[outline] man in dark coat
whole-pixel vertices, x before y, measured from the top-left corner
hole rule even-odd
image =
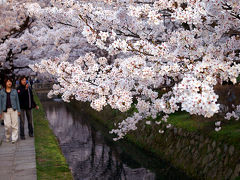
[[[36,108],[37,109],[39,108],[36,104],[33,98],[33,94],[31,89],[28,83],[27,82],[27,78],[24,76],[23,75],[20,79],[20,84],[17,90],[19,98],[20,105],[21,111],[22,112],[20,118],[20,138],[24,140],[25,138],[24,129],[25,117],[25,113],[28,121],[28,128],[29,136],[32,137],[33,137],[33,127],[32,112],[32,108]]]

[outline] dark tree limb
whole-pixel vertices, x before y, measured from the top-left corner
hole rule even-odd
[[[33,22],[30,18],[29,15],[21,26],[20,24],[20,28],[19,29],[13,28],[8,35],[2,38],[0,43],[3,43],[12,36],[15,38],[17,37],[25,31]]]

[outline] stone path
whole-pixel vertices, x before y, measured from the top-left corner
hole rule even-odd
[[[13,144],[11,142],[9,143],[4,142],[5,139],[4,134],[4,126],[0,125],[0,180],[35,180],[37,179],[36,172],[36,164],[35,153],[34,138],[30,138],[28,135],[27,128],[27,124],[25,121],[25,132],[26,140],[21,140],[19,139],[17,143]]]

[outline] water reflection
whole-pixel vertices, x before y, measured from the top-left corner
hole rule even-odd
[[[118,143],[109,143],[99,130],[90,123],[89,118],[84,112],[78,112],[72,109],[66,104],[58,100],[46,101],[41,98],[48,118],[56,136],[58,137],[60,145],[69,165],[72,171],[75,180],[94,180],[98,179],[111,180],[142,180],[165,179],[188,179],[186,176],[171,167],[167,166],[154,158],[140,155],[143,162],[139,164],[139,163],[132,159],[132,154],[130,155],[124,151],[122,146],[116,145]],[[154,163],[155,169],[150,171],[144,164],[149,164]],[[134,154],[138,154],[140,153],[134,150]],[[130,148],[129,153],[133,150]]]

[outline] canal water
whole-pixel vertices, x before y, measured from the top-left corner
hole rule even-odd
[[[75,180],[176,180],[186,180],[191,179],[182,172],[174,168],[169,164],[160,159],[158,159],[150,154],[141,150],[132,144],[125,141],[114,142],[109,134],[107,129],[98,122],[92,119],[90,115],[86,114],[82,109],[74,109],[70,104],[62,102],[61,99],[47,99],[45,94],[39,94],[42,103],[51,126],[59,141],[60,146],[72,172],[73,176]]]

